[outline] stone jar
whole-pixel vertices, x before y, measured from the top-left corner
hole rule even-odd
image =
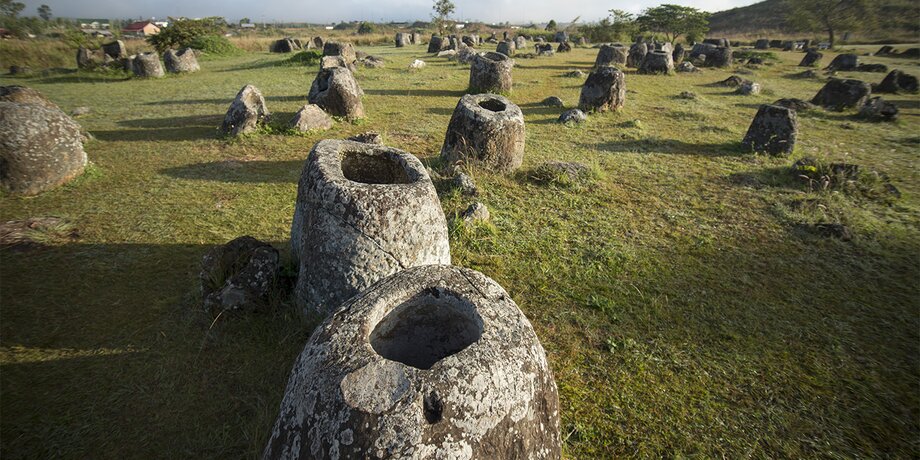
[[[156,78],[164,77],[165,73],[158,53],[154,52],[148,52],[146,53],[139,53],[133,58],[132,68],[134,75],[139,77]]]
[[[454,266],[432,265],[407,269],[383,280],[350,300],[314,332],[294,365],[273,431],[262,455],[264,459],[373,458],[454,459],[557,459],[561,456],[558,391],[543,348],[529,321],[502,287],[479,272]]]
[[[525,129],[523,113],[519,107],[503,96],[492,94],[464,95],[455,108],[448,127],[441,153],[441,157],[446,163],[467,162],[479,163],[499,172],[510,172],[521,166],[523,160],[525,141]]]
[[[797,111],[785,107],[774,105],[762,105],[759,109],[742,142],[744,149],[755,152],[762,152],[774,155],[786,155],[793,152],[798,132]]]
[[[668,51],[652,51],[647,53],[640,67],[639,72],[641,74],[669,74],[674,72],[673,55]]]
[[[629,51],[626,47],[620,45],[602,44],[597,55],[595,63],[595,67],[610,66],[618,65],[625,66],[626,64]]]
[[[186,48],[177,52],[173,50],[168,50],[164,55],[164,61],[166,68],[166,70],[172,73],[189,73],[199,71],[200,69],[194,50],[190,48]]]
[[[582,87],[580,95],[578,108],[586,112],[603,112],[609,110],[619,110],[625,102],[626,94],[625,76],[623,72],[613,67],[600,67],[591,72]]]
[[[515,61],[504,54],[495,52],[489,52],[482,55],[477,55],[473,57],[470,70],[469,91],[475,93],[510,93],[512,89],[512,71]]]
[[[341,140],[322,140],[315,145],[308,156],[300,179],[291,233],[292,251],[299,268],[295,291],[296,302],[306,312],[331,313],[344,302],[386,276],[413,266],[432,264],[449,264],[451,259],[445,217],[432,182],[421,162],[410,153],[380,145]]]
[[[320,70],[311,86],[308,96],[309,103],[317,105],[331,115],[344,117],[351,120],[365,117],[364,107],[361,98],[363,92],[358,84],[351,71],[343,67],[333,67]]]

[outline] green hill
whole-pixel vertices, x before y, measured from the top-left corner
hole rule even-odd
[[[711,35],[726,35],[730,36],[760,34],[765,32],[780,33],[805,33],[792,27],[786,21],[787,8],[784,0],[767,0],[758,3],[715,13],[711,16],[710,23]],[[866,38],[912,37],[915,41],[920,33],[920,2],[913,0],[879,0],[873,3],[876,9],[876,19],[872,28],[860,34]]]

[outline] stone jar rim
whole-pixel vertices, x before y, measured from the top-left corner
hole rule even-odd
[[[488,93],[481,93],[479,94],[462,96],[460,103],[465,109],[481,117],[492,119],[514,118],[522,114],[520,108],[505,97],[498,94]],[[492,100],[496,100],[506,107],[501,111],[494,111],[484,107],[480,104]]]
[[[409,153],[395,148],[379,145],[346,140],[322,140],[317,143],[313,150],[318,157],[314,159],[321,175],[325,177],[327,182],[345,185],[349,188],[410,188],[423,187],[430,182],[424,166],[415,156]],[[391,183],[372,183],[355,180],[348,177],[343,167],[343,163],[347,154],[363,155],[381,160],[401,169],[406,179]]]

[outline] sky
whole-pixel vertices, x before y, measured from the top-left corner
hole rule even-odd
[[[50,5],[54,16],[77,18],[164,18],[168,16],[202,17],[209,16],[222,16],[233,22],[247,16],[254,22],[295,22],[330,23],[342,21],[363,20],[380,22],[395,21],[428,20],[431,16],[433,0],[337,0],[329,1],[306,0],[47,0],[19,0],[27,5],[22,15],[35,16],[37,7],[42,4]],[[581,22],[596,21],[606,16],[609,9],[620,9],[636,13],[645,8],[662,3],[675,3],[713,12],[751,4],[759,0],[645,0],[623,1],[599,0],[453,0],[456,10],[451,19],[521,23],[534,21],[538,23],[554,19],[558,22],[568,22],[581,15]]]

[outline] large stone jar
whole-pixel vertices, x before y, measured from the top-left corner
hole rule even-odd
[[[464,95],[453,112],[441,151],[441,156],[446,163],[467,162],[477,163],[500,172],[508,172],[518,168],[522,164],[525,144],[525,127],[523,114],[520,108],[505,97],[495,94]]]
[[[431,265],[407,269],[387,278],[350,300],[314,332],[293,368],[274,429],[262,457],[266,459],[371,458],[456,459],[560,459],[559,408],[558,392],[545,353],[529,321],[502,287],[477,271],[445,265]]]
[[[295,294],[298,305],[308,312],[331,313],[344,302],[382,278],[413,266],[432,264],[449,264],[451,259],[445,217],[432,182],[421,162],[409,153],[385,146],[338,140],[324,140],[317,143],[308,156],[300,179],[291,235],[293,255],[299,266]]]

